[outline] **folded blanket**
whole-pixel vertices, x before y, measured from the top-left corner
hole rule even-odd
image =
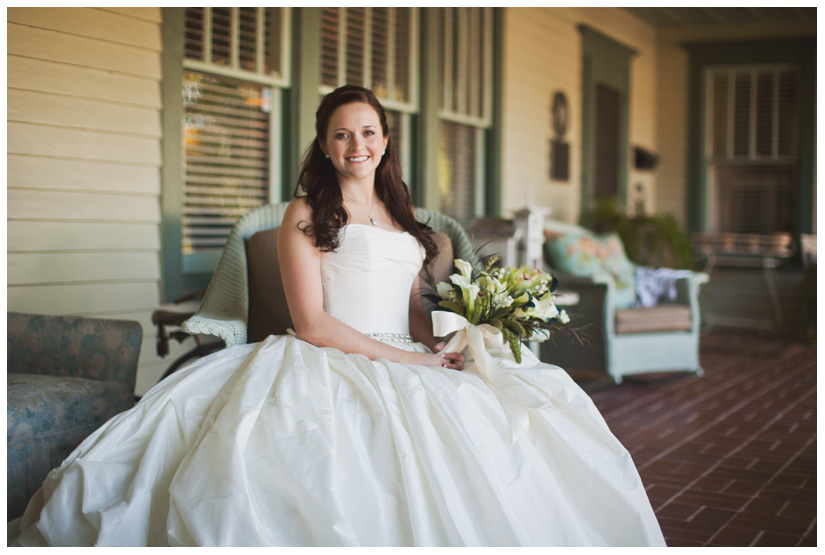
[[[676,281],[681,278],[693,276],[693,272],[689,270],[678,270],[667,268],[655,268],[643,266],[636,266],[636,294],[637,298],[635,306],[649,308],[657,305],[664,300],[672,301],[676,299]]]

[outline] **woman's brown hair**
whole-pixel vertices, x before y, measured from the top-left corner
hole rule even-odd
[[[321,148],[321,142],[326,135],[330,119],[337,108],[343,105],[358,102],[369,104],[378,114],[383,133],[388,139],[385,153],[376,169],[375,190],[378,197],[385,205],[395,223],[415,237],[425,250],[427,262],[437,255],[437,247],[432,237],[432,229],[427,225],[416,220],[408,187],[402,180],[400,164],[396,155],[384,108],[369,89],[352,85],[345,85],[333,91],[324,97],[316,113],[316,137],[305,153],[294,195],[298,197],[298,191],[302,189],[312,210],[312,221],[305,224],[301,229],[307,236],[314,237],[316,245],[324,252],[333,251],[339,246],[338,231],[349,221],[334,167]]]

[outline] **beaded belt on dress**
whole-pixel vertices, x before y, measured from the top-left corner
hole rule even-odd
[[[384,342],[389,343],[412,343],[414,342],[410,334],[390,333],[366,333],[367,336],[373,339]]]

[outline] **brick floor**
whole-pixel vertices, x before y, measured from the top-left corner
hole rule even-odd
[[[701,363],[706,375],[699,377],[645,376],[616,385],[592,382],[583,382],[609,425],[634,458],[669,546],[816,546],[816,346],[779,341],[767,335],[718,331],[702,338]]]

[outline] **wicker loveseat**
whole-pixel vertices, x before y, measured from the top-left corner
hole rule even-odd
[[[88,318],[38,315],[8,312],[7,320],[7,518],[11,520],[21,515],[30,498],[41,485],[49,471],[57,466],[91,433],[112,417],[134,405],[134,392],[139,353],[142,339],[142,328],[138,322]]]

